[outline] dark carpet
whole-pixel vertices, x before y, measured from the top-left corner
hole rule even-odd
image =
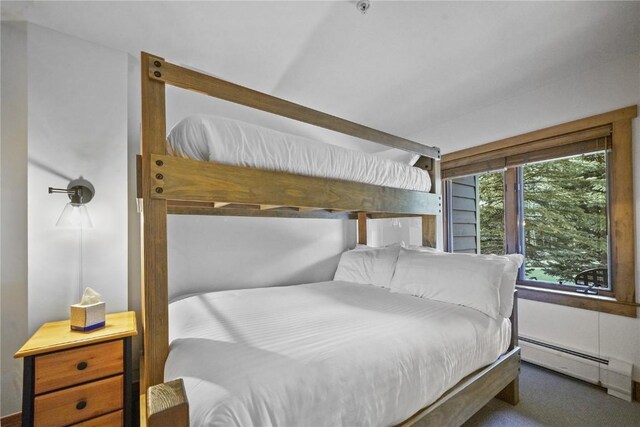
[[[466,427],[481,426],[550,426],[568,427],[573,426],[586,427],[591,426],[640,427],[640,402],[627,402],[609,395],[602,388],[528,363],[523,363],[520,378],[520,404],[512,406],[495,398],[463,425]]]

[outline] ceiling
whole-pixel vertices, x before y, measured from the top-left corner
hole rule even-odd
[[[144,50],[240,84],[401,136],[410,137],[432,127],[608,61],[640,50],[640,2],[418,2],[373,0],[369,12],[365,16],[356,10],[355,1],[224,2],[154,1],[132,2],[1,2],[3,20],[24,20],[137,56]],[[385,148],[364,144],[368,152]]]

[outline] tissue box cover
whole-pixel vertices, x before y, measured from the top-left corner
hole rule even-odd
[[[72,330],[83,331],[90,331],[105,326],[105,303],[103,302],[86,305],[75,304],[70,306],[70,325]]]

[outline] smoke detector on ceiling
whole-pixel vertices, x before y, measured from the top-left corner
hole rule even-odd
[[[370,1],[368,0],[359,0],[356,5],[356,7],[362,14],[366,14],[368,10],[370,7]]]

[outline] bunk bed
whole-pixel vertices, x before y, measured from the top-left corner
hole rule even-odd
[[[188,425],[187,401],[181,381],[164,382],[165,366],[169,352],[169,308],[167,262],[167,214],[319,218],[349,218],[358,220],[358,243],[366,245],[367,220],[377,218],[421,217],[423,246],[437,247],[437,218],[441,213],[439,149],[379,131],[222,80],[169,62],[158,56],[141,53],[142,84],[142,154],[138,158],[138,197],[142,199],[143,267],[142,291],[143,351],[141,366],[141,421],[154,425]],[[171,155],[167,149],[165,94],[166,84],[188,90],[421,155],[414,167],[428,171],[432,185],[429,192],[383,186],[357,182],[210,162]],[[520,360],[520,350],[517,344],[517,300],[510,320],[511,332],[508,350],[492,363],[468,375],[429,405],[408,416],[398,425],[460,425],[495,396],[514,404],[518,402],[518,379]]]

